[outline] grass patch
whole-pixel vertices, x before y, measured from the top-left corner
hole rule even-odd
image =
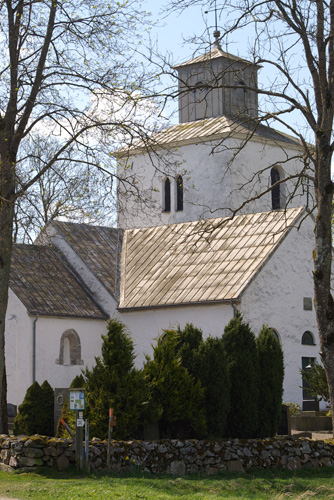
[[[256,471],[248,474],[224,473],[214,476],[206,476],[202,475],[182,477],[176,477],[165,475],[153,475],[143,474],[127,475],[113,474],[109,476],[79,475],[72,471],[61,473],[51,470],[45,470],[38,472],[0,472],[0,496],[11,498],[41,500],[85,500],[109,498],[119,500],[212,500],[219,499],[242,500],[273,500],[292,499],[306,500],[311,499],[328,500],[334,498],[334,468],[324,468],[318,470],[293,472],[289,471]]]

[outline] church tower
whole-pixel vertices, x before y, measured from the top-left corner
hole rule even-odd
[[[257,76],[258,66],[238,57],[223,51],[217,42],[210,52],[175,66],[178,72],[179,100],[179,119],[180,123],[190,122],[204,119],[220,117],[224,115],[231,118],[257,118],[258,114],[257,83]]]
[[[154,135],[152,143],[153,154],[142,146],[129,148],[119,163],[118,176],[125,181],[119,183],[119,202],[118,225],[122,228],[135,228],[187,222],[216,217],[230,216],[236,213],[253,213],[305,205],[305,192],[302,186],[296,187],[294,177],[304,168],[298,140],[258,122],[258,65],[223,51],[218,42],[219,32],[215,31],[216,42],[209,52],[175,66],[178,74],[178,93],[179,123]],[[135,182],[138,194],[125,190]],[[291,175],[291,181],[281,182]]]

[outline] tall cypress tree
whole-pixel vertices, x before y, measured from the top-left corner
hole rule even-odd
[[[243,322],[240,313],[235,316],[225,328],[222,340],[226,355],[231,387],[230,410],[228,414],[225,433],[227,437],[238,438],[255,438],[258,428],[259,381],[259,371],[258,358],[255,337],[248,324]]]
[[[200,438],[206,436],[206,426],[205,411],[203,406],[204,392],[199,380],[192,375],[183,364],[179,351],[185,353],[188,361],[193,359],[193,353],[188,342],[181,343],[182,333],[172,330],[164,330],[164,334],[159,338],[157,344],[154,348],[153,359],[148,358],[144,366],[144,372],[150,388],[151,398],[159,418],[160,436],[168,438]]]
[[[283,352],[280,343],[274,336],[271,330],[268,326],[263,326],[256,341],[259,359],[260,379],[259,383],[260,397],[260,405],[259,420],[258,437],[272,437],[276,434],[280,421],[283,390],[284,370],[284,365]]]
[[[176,333],[175,342],[175,347],[176,353],[181,359],[182,364],[188,371],[192,375],[196,378],[198,378],[198,368],[195,361],[197,351],[203,343],[203,334],[201,330],[190,323],[187,323],[183,331],[179,326]]]
[[[227,416],[230,408],[230,383],[227,363],[225,351],[223,344],[222,339],[209,337],[199,346],[196,356],[196,374],[204,389],[204,406],[206,414],[208,435],[213,438],[220,438],[224,437]]]
[[[37,403],[40,409],[39,425],[37,433],[42,435],[53,436],[54,434],[54,391],[46,379],[41,386],[41,398],[39,403]]]

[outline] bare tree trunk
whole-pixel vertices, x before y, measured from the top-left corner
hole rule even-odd
[[[334,304],[331,292],[332,239],[332,210],[333,184],[331,180],[331,153],[327,140],[320,140],[317,146],[317,157],[318,159],[316,183],[317,205],[318,212],[315,223],[314,283],[317,319],[319,331],[320,347],[320,353],[325,369],[329,388],[330,404],[332,417],[333,429],[334,431]]]
[[[7,308],[10,268],[12,245],[12,235],[13,215],[15,188],[14,159],[5,149],[7,145],[0,141],[0,392],[1,396],[0,407],[0,433],[8,433],[7,416],[6,385],[5,352],[5,321]]]

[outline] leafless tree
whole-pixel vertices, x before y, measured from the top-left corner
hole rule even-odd
[[[79,223],[102,224],[114,225],[116,214],[116,207],[114,177],[111,164],[108,170],[97,168],[85,162],[81,163],[72,146],[68,148],[58,160],[16,201],[14,213],[13,242],[19,242],[32,243],[50,220],[61,218]],[[27,156],[22,158],[21,162],[17,164],[18,178],[21,185],[23,185],[33,176],[39,173],[59,146],[57,139],[52,137],[51,139],[37,135],[25,144],[27,148]]]
[[[147,114],[137,111],[148,96],[147,88],[153,80],[137,54],[144,33],[149,24],[146,14],[140,11],[136,1],[121,2],[96,0],[42,0],[4,0],[0,5],[0,246],[0,384],[1,392],[0,433],[6,432],[6,418],[4,337],[12,243],[14,214],[27,212],[23,197],[29,191],[34,198],[38,191],[45,192],[45,174],[55,182],[61,179],[65,168],[68,181],[71,174],[65,166],[74,162],[71,168],[89,172],[96,166],[109,177],[109,187],[113,173],[111,151],[123,143],[128,143],[147,134]],[[42,196],[43,214],[49,216],[54,201]],[[44,154],[37,154],[36,139],[38,135],[44,136]],[[18,202],[19,210],[14,212]]]

